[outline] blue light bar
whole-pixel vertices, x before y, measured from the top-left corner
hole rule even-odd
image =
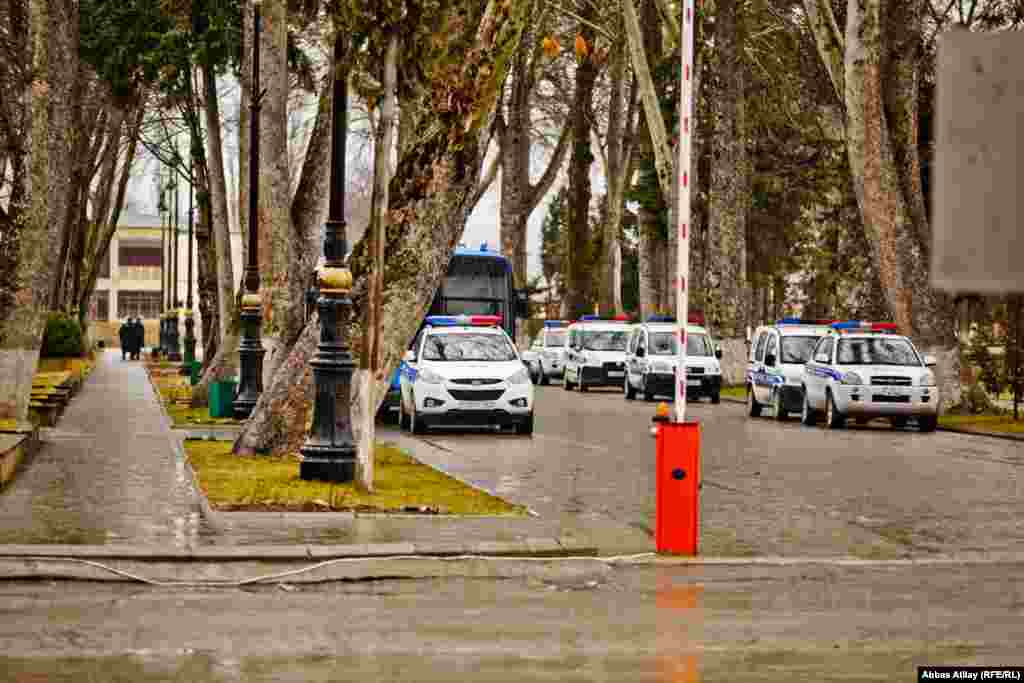
[[[776,321],[776,325],[787,325],[791,324],[800,325],[831,325],[836,322],[834,320],[818,319],[784,318]]]
[[[433,326],[455,326],[459,324],[458,320],[456,316],[429,316],[425,319],[427,324]]]
[[[628,317],[624,314],[621,314],[612,318],[607,318],[596,315],[583,315],[577,320],[580,322],[610,322],[625,323],[629,321]]]
[[[568,321],[558,320],[544,320],[544,326],[550,328],[559,328],[568,326]]]
[[[870,323],[865,323],[861,321],[842,321],[840,322],[834,322],[831,327],[838,330],[845,329],[870,329]]]
[[[589,321],[596,321],[602,319],[597,315],[584,315],[579,318],[580,322]]]
[[[482,242],[480,247],[480,251],[483,252],[487,252],[488,250],[488,246],[486,242]]]
[[[662,322],[667,323],[675,323],[677,319],[673,316],[663,315],[652,315],[648,317],[647,322],[650,323]]]

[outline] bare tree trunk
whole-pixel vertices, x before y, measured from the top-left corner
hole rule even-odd
[[[234,317],[234,279],[225,175],[223,157],[223,148],[216,76],[214,69],[209,63],[202,66],[204,88],[207,153],[210,181],[210,199],[212,214],[212,240],[214,248],[217,298],[218,333],[221,341],[228,337],[230,326],[230,319]],[[209,358],[208,349],[204,345],[204,357]]]
[[[593,288],[590,217],[591,184],[590,171],[594,159],[591,149],[591,124],[597,69],[593,56],[594,29],[586,23],[580,23],[579,34],[591,49],[589,53],[578,58],[575,79],[576,88],[570,115],[573,134],[573,147],[569,165],[568,220],[567,229],[569,240],[566,256],[568,262],[567,293],[570,318],[575,319],[592,312],[594,295]],[[593,21],[596,13],[591,5],[581,15],[587,22]]]
[[[260,285],[263,309],[263,327],[266,332],[265,345],[269,348],[264,363],[264,386],[268,385],[287,352],[287,339],[298,332],[290,324],[289,278],[293,261],[298,255],[292,243],[291,206],[291,179],[288,161],[288,99],[290,84],[287,59],[287,9],[285,0],[267,0],[262,4],[261,57],[260,72],[266,93],[261,105],[258,222]]]
[[[641,320],[657,312],[660,303],[658,269],[658,261],[661,242],[656,235],[657,229],[657,215],[652,211],[641,204],[637,213],[637,226],[639,239],[638,252],[639,286],[639,305]]]
[[[27,109],[28,133],[28,178],[24,203],[16,208],[16,267],[21,276],[13,297],[13,307],[0,311],[0,419],[11,419],[21,425],[27,424],[29,398],[49,304],[56,279],[57,254],[52,245],[61,243],[67,209],[68,173],[71,161],[67,127],[69,122],[67,106],[72,78],[77,72],[77,5],[67,0],[29,0],[29,58],[34,78],[24,96]]]
[[[239,150],[238,161],[239,166],[238,179],[238,200],[236,211],[242,246],[242,258],[243,266],[248,263],[249,192],[249,163],[251,154],[250,127],[250,111],[252,71],[253,19],[251,0],[241,0],[242,30],[241,53],[239,70],[240,74],[239,82],[240,92],[238,120],[238,146]],[[238,316],[235,308],[232,319]],[[227,346],[223,343],[222,349]]]
[[[605,176],[607,185],[605,202],[601,265],[602,274],[599,295],[599,309],[602,315],[614,315],[622,312],[621,293],[621,262],[620,241],[621,223],[624,206],[623,197],[628,180],[626,170],[629,166],[628,147],[625,143],[626,136],[630,133],[631,121],[624,100],[626,76],[624,50],[621,42],[612,47],[610,73],[610,94],[606,140],[607,147]]]
[[[369,241],[373,264],[372,270],[368,275],[368,304],[365,308],[362,361],[359,371],[360,377],[355,386],[360,389],[353,398],[354,402],[361,402],[362,418],[356,430],[360,446],[359,481],[370,492],[374,488],[373,459],[376,405],[373,388],[384,378],[380,375],[380,331],[383,288],[384,247],[389,197],[388,191],[390,160],[394,147],[395,114],[398,42],[398,34],[393,28],[389,35],[384,67],[383,85],[384,89],[383,102],[374,148],[374,172]]]
[[[529,216],[549,190],[564,162],[571,137],[571,127],[566,125],[544,172],[536,184],[530,182],[531,133],[532,129],[531,102],[536,80],[539,56],[535,45],[525,40],[513,60],[512,73],[513,77],[507,122],[498,114],[497,129],[501,159],[501,185],[500,218],[502,251],[512,262],[515,286],[521,288],[527,285],[526,230]]]
[[[717,73],[723,84],[718,103],[713,143],[715,154],[712,161],[711,198],[709,217],[710,261],[708,265],[707,313],[720,337],[726,339],[745,338],[748,300],[746,234],[746,220],[749,207],[750,168],[745,139],[744,80],[742,62],[742,9],[738,0],[720,0],[716,6],[715,29],[715,48],[718,55]]]

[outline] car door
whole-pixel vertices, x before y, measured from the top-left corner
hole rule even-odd
[[[572,374],[572,381],[578,381],[574,374],[576,366],[576,356],[575,349],[577,337],[577,329],[570,329],[566,339],[565,358],[565,373],[567,380]]]
[[[755,399],[760,403],[766,403],[768,399],[767,395],[766,380],[764,361],[765,352],[769,338],[774,334],[774,330],[764,330],[759,337],[755,347],[752,373],[753,381],[753,390]]]
[[[647,360],[648,342],[646,329],[641,329],[638,333],[634,355],[634,386],[638,387],[642,387],[643,375],[647,365]]]
[[[831,356],[833,341],[831,337],[823,337],[819,342],[812,353],[811,358],[805,366],[805,384],[808,401],[811,406],[816,409],[823,409],[826,383],[827,370],[831,363]]]
[[[764,353],[764,373],[763,378],[764,402],[771,402],[773,399],[773,394],[776,387],[782,379],[779,356],[780,340],[778,332],[773,332],[769,334]]]
[[[641,332],[641,328],[637,328],[631,331],[627,346],[625,365],[626,369],[626,382],[630,385],[636,386],[636,378],[637,366],[636,351],[637,345]]]
[[[403,404],[407,415],[411,412],[412,406],[413,385],[415,381],[416,371],[417,366],[425,331],[421,331],[416,337],[410,349],[414,355],[412,361],[403,361],[400,370],[400,383],[401,395],[400,399]]]

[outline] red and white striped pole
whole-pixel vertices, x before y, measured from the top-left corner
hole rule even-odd
[[[685,420],[687,381],[687,342],[689,263],[689,241],[691,210],[691,191],[690,187],[692,142],[694,35],[694,0],[682,0],[683,12],[681,27],[681,67],[679,97],[678,181],[680,185],[678,189],[677,281],[676,304],[679,344],[677,364],[675,400],[675,422],[682,424]]]

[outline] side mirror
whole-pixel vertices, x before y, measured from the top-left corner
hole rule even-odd
[[[776,363],[776,358],[774,354],[766,354],[765,361],[766,365],[770,366],[774,366]]]
[[[635,356],[639,358],[641,358],[645,356],[645,352],[644,348],[640,347],[638,347],[635,351]]]
[[[723,356],[722,351],[720,348],[715,350],[715,358],[720,360]]]
[[[516,312],[516,317],[523,318],[529,318],[530,313],[529,308],[529,298],[527,292],[523,290],[516,290],[515,294]]]
[[[407,363],[414,363],[416,359],[415,352],[411,350],[407,350],[403,356],[403,360]]]
[[[937,360],[935,356],[931,354],[924,354],[924,362],[925,366],[929,367],[933,367],[937,365]]]

